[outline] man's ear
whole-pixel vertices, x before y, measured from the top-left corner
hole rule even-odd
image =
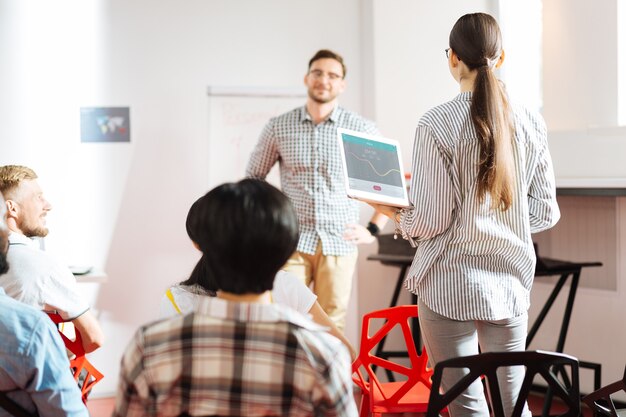
[[[11,200],[6,200],[5,203],[6,203],[7,211],[7,218],[16,218],[19,214],[19,206],[15,201]]]
[[[339,93],[340,93],[344,92],[347,84],[347,82],[345,78],[343,78],[340,83],[339,88]]]
[[[496,63],[495,67],[498,68],[501,66],[504,61],[505,55],[505,53],[504,48],[501,52],[500,56],[497,63]]]

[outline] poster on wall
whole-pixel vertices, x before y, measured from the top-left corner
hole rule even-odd
[[[81,142],[130,142],[130,126],[129,107],[81,107],[80,112],[81,136]]]

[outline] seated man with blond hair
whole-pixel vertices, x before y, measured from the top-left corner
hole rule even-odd
[[[88,417],[89,413],[81,400],[81,394],[70,372],[68,359],[59,334],[52,322],[43,312],[19,302],[5,295],[4,290],[0,287],[0,417],[16,415],[14,410],[22,410],[28,413],[36,413],[41,417]],[[0,193],[0,277],[11,268],[6,259],[6,252],[8,245],[8,231],[5,224],[6,212],[4,200]]]
[[[49,233],[45,224],[47,212],[52,208],[45,198],[37,181],[37,176],[33,170],[27,167],[15,165],[0,166],[0,191],[4,196],[7,213],[7,224],[10,231],[9,238],[9,248],[7,256],[11,268],[7,274],[0,277],[0,286],[8,296],[39,309],[47,311],[56,311],[66,321],[71,321],[80,332],[85,352],[92,352],[103,344],[103,335],[99,325],[93,314],[89,310],[91,306],[77,293],[77,283],[69,268],[59,263],[39,248],[38,243],[31,238],[44,237]]]

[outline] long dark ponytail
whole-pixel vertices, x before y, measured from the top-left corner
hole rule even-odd
[[[483,202],[487,194],[491,197],[490,208],[506,210],[512,205],[515,182],[515,171],[512,142],[514,133],[514,127],[508,99],[502,83],[496,78],[493,70],[502,53],[500,30],[496,21],[491,15],[480,13],[463,15],[455,24],[450,34],[449,45],[459,58],[471,70],[477,70],[470,111],[472,121],[480,142],[480,158],[478,166],[477,193],[480,202]]]

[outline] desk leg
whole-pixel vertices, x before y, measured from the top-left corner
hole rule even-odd
[[[579,281],[580,274],[580,270],[572,274],[572,280],[569,292],[566,306],[559,336],[556,348],[556,352],[563,353],[565,341],[571,317],[571,315]],[[572,386],[570,380],[564,368],[559,367],[554,370],[557,374],[560,372],[563,379],[563,383],[568,387]],[[546,404],[551,406],[553,395],[550,388],[547,389],[545,405]],[[543,415],[547,417],[546,408],[544,404],[544,411]]]
[[[567,302],[563,319],[560,332],[559,338],[557,344],[556,351],[562,353],[564,349],[565,341],[571,317],[571,315],[579,281],[580,274],[580,270],[572,274],[572,280],[570,288]]]
[[[572,279],[559,335],[556,348],[556,352],[563,352],[566,337],[570,321],[580,276],[580,269],[572,274]],[[527,336],[526,347],[528,347],[535,336],[540,326],[543,322],[546,316],[570,274],[562,274],[556,285],[538,316],[535,322],[532,326]]]
[[[556,348],[556,352],[563,353],[564,345],[570,321],[580,276],[580,270],[571,273],[572,279],[557,344]],[[553,290],[528,334],[526,342],[526,347],[528,347],[553,304],[570,274],[562,274]],[[549,416],[553,395],[552,391],[548,386],[542,411],[542,416],[545,417]],[[570,386],[570,382],[566,372],[561,367],[554,370],[557,374],[560,372],[565,386]]]
[[[421,355],[422,346],[421,345],[420,330],[418,317],[411,319],[411,327],[414,343],[419,354]],[[393,307],[397,305],[397,302],[402,285],[404,281],[406,271],[409,266],[403,266],[401,269],[400,274],[398,278],[392,299],[390,307]],[[417,305],[417,296],[411,292],[411,302],[413,305]],[[381,341],[381,345],[385,342],[383,341],[385,340]],[[377,355],[379,353],[377,350]],[[382,347],[380,350],[382,351]]]
[[[543,322],[553,304],[566,281],[569,275],[569,273],[561,275],[558,281],[551,293],[548,299],[543,307],[534,323],[528,333],[526,341],[526,347],[527,349],[535,336],[540,326]]]
[[[403,265],[400,270],[400,271],[394,291],[390,305],[390,307],[393,307],[397,305],[397,303],[404,279],[406,271],[408,267],[407,265]]]

